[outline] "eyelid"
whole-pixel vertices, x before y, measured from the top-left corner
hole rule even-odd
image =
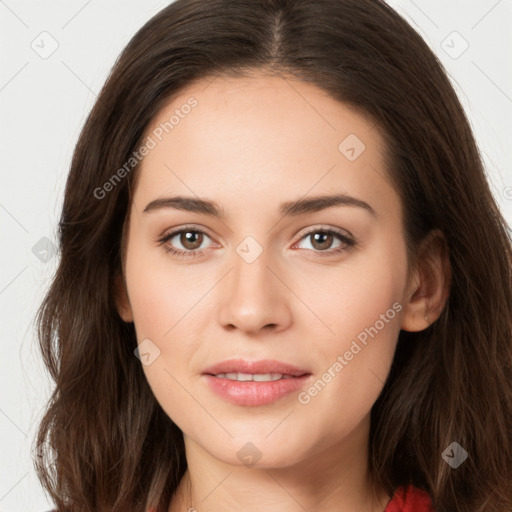
[[[163,238],[167,238],[169,236],[173,236],[177,234],[187,230],[195,232],[199,232],[207,235],[212,238],[207,229],[196,225],[185,225],[174,228],[170,228],[164,231],[159,237],[159,239]]]
[[[320,224],[304,229],[306,231],[300,232],[295,236],[300,236],[300,239],[304,238],[305,236],[316,232],[321,231],[333,232],[343,237],[348,238],[354,240],[353,234],[344,229],[338,228],[333,226],[329,226]]]

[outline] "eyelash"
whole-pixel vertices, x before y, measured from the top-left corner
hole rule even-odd
[[[171,239],[178,234],[186,232],[200,233],[209,237],[208,233],[201,229],[194,227],[183,227],[179,229],[165,234],[162,237],[158,239],[159,245],[163,245],[165,251],[179,257],[194,258],[202,256],[205,251],[204,249],[196,250],[191,250],[185,251],[176,249],[165,244]],[[312,250],[321,257],[332,256],[333,255],[354,250],[357,245],[355,241],[340,232],[331,228],[329,229],[316,228],[304,234],[299,241],[313,234],[320,233],[334,236],[346,245],[330,250],[326,251]]]

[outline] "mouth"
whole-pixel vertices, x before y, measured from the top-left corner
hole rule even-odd
[[[243,382],[253,381],[258,382],[267,382],[279,380],[284,379],[294,378],[302,376],[302,375],[297,376],[278,373],[253,374],[249,373],[235,373],[220,373],[215,375],[211,374],[209,375],[219,378],[221,378]]]
[[[204,371],[202,376],[211,390],[228,402],[243,406],[258,406],[270,404],[304,387],[311,377],[312,373],[296,366],[274,360],[248,361],[238,359],[224,361],[213,366]]]

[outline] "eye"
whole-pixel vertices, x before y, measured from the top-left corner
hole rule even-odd
[[[198,250],[204,241],[205,237],[210,238],[205,231],[194,227],[195,228],[182,228],[170,232],[163,235],[158,241],[163,246],[165,251],[179,256],[190,257],[196,257],[203,254],[203,249]],[[173,243],[179,243],[184,249],[176,249],[173,244],[169,244],[173,239],[177,240]]]
[[[317,228],[311,231],[310,231],[303,236],[300,241],[310,239],[313,252],[318,252],[320,256],[326,256],[350,251],[355,248],[356,243],[353,239],[339,231],[330,228],[328,229]],[[337,239],[340,243],[332,249],[333,244]]]

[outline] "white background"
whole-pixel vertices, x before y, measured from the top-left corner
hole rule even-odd
[[[0,511],[42,512],[51,508],[35,475],[31,458],[31,448],[43,405],[49,396],[51,384],[43,369],[35,339],[33,317],[57,265],[57,256],[44,263],[31,249],[45,236],[56,244],[57,226],[70,159],[80,130],[115,59],[129,40],[146,21],[169,2],[162,0],[131,1],[95,0],[38,1],[0,0],[0,109],[0,154],[1,158],[0,217],[1,240],[0,263],[1,359],[0,434]],[[512,221],[512,154],[510,137],[512,112],[512,0],[389,0],[389,4],[402,14],[425,39],[444,65],[468,114],[486,164],[493,192],[508,222]],[[53,55],[42,58],[31,46],[43,52],[59,44]],[[465,46],[464,39],[469,46],[461,55],[457,56]]]

